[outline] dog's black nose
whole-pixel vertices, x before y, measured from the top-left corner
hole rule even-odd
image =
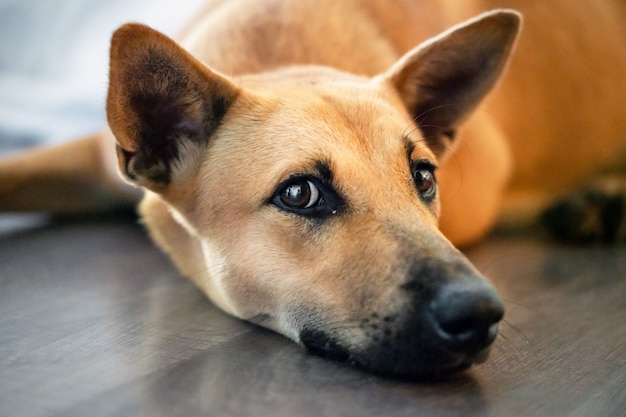
[[[499,322],[503,317],[504,309],[502,304],[494,290],[489,286],[481,282],[458,282],[443,286],[430,304],[430,311],[434,320],[435,331],[445,346],[452,351],[471,355],[477,353],[491,344],[497,336]]]

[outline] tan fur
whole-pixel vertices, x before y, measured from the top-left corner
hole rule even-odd
[[[331,332],[327,347],[337,342],[357,363],[381,373],[418,374],[428,367],[399,347],[397,365],[389,365],[389,351],[379,346],[379,338],[414,339],[399,323],[428,300],[406,301],[406,288],[425,296],[430,286],[467,281],[489,298],[492,290],[452,245],[468,245],[485,235],[498,220],[516,226],[536,217],[556,194],[609,170],[622,181],[626,166],[626,109],[622,103],[626,90],[625,5],[618,1],[502,1],[328,0],[219,0],[210,2],[181,33],[178,44],[148,28],[132,24],[117,31],[112,40],[110,89],[107,104],[108,121],[116,140],[119,168],[129,181],[148,190],[139,209],[155,241],[171,256],[175,264],[223,310],[273,329],[305,344],[303,328]],[[293,177],[316,178],[339,195],[337,208],[318,219],[276,209],[276,192]],[[41,158],[34,153],[0,165],[0,192],[5,209],[59,209],[14,191],[45,178]],[[88,146],[91,156],[73,163],[73,170],[56,171],[61,179],[72,180],[79,171],[99,194],[111,167],[100,163],[95,148],[109,142],[107,133],[66,147],[74,153]],[[512,13],[495,13],[439,35],[453,25],[497,7],[512,7],[524,12],[524,30],[504,77],[475,112],[476,105],[495,83],[513,47],[518,21]],[[423,161],[438,166],[439,197],[430,202],[417,195],[410,167]],[[431,372],[440,373],[478,361],[470,354],[452,358]],[[67,210],[93,209],[71,190],[62,190],[70,200]],[[61,167],[69,164],[63,149],[55,151]],[[125,196],[124,188],[116,186],[112,195]],[[379,354],[387,359],[369,360]]]
[[[582,1],[528,2],[520,1],[488,1],[466,2],[456,16],[463,18],[487,7],[500,6],[519,8],[525,15],[524,30],[508,69],[499,86],[487,100],[478,114],[482,113],[500,130],[513,158],[511,178],[503,197],[504,220],[513,224],[534,218],[543,207],[559,193],[610,170],[620,172],[622,176],[626,170],[626,110],[622,104],[626,95],[626,50],[622,47],[626,41],[626,3],[618,1]],[[482,164],[469,161],[466,175]],[[463,209],[454,210],[456,206],[449,206],[458,220]],[[468,134],[467,139],[472,142],[474,136]]]

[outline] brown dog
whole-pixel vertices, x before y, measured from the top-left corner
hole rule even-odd
[[[125,25],[113,35],[107,115],[115,140],[107,133],[53,149],[35,151],[0,164],[0,192],[3,209],[94,210],[129,202],[133,193],[116,180],[109,160],[115,143],[120,170],[127,180],[147,190],[140,209],[150,233],[181,270],[224,311],[275,330],[325,356],[347,360],[379,373],[414,376],[445,375],[485,359],[504,310],[493,289],[450,243],[467,244],[487,233],[502,212],[509,223],[525,222],[546,207],[554,195],[600,172],[614,172],[615,188],[581,192],[552,207],[545,216],[562,234],[583,239],[615,239],[622,233],[626,116],[622,100],[626,90],[625,5],[617,2],[551,1],[550,5],[510,1],[453,1],[313,0],[211,1],[181,36],[181,46],[144,25]],[[473,112],[501,75],[517,37],[521,17],[516,12],[501,10],[483,14],[429,39],[453,24],[497,6],[523,6],[526,27],[510,70],[479,111]]]

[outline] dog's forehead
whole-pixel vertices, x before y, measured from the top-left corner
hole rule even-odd
[[[370,78],[338,70],[330,67],[311,65],[307,65],[301,66],[296,65],[279,68],[266,72],[244,75],[239,80],[240,84],[244,87],[256,90],[270,90],[283,87],[291,88],[305,86],[319,85],[327,83],[329,84],[337,82],[348,83],[364,84],[369,82]]]
[[[305,149],[310,153],[316,150],[332,152],[333,146],[340,146],[344,151],[362,152],[387,158],[405,148],[408,142],[417,154],[429,159],[435,159],[431,151],[427,148],[419,130],[409,115],[396,91],[380,79],[359,76],[324,67],[307,67],[290,68],[247,78],[244,84],[257,93],[257,105],[253,111],[255,119],[264,121],[264,128],[270,132],[277,132],[275,139],[284,143],[285,148]],[[282,134],[286,129],[290,129],[292,134]]]

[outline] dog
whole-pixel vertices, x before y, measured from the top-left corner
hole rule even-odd
[[[107,117],[110,130],[54,148],[34,150],[0,163],[0,204],[3,210],[44,210],[69,213],[110,209],[140,199],[137,189],[143,189],[139,212],[153,239],[216,306],[232,315],[277,331],[320,356],[348,362],[378,374],[422,378],[452,376],[486,359],[505,311],[495,290],[458,249],[483,237],[497,223],[517,228],[541,217],[562,239],[617,241],[625,234],[626,110],[622,103],[626,90],[625,5],[618,1],[555,1],[544,3],[516,1],[316,0],[214,0],[200,11],[175,41],[140,23],[123,25],[112,37]]]

